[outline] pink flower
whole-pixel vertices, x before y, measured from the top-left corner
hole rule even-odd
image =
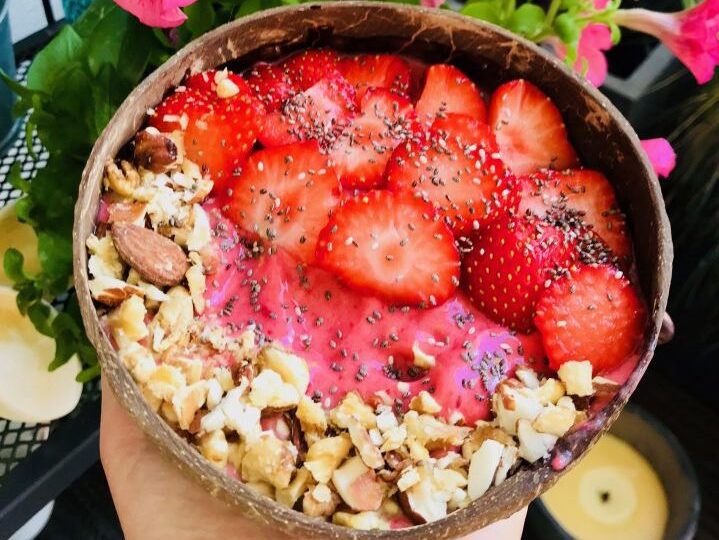
[[[443,4],[444,4],[445,0],[421,0],[420,3],[422,6],[431,8],[435,8],[439,7]]]
[[[648,157],[657,175],[663,177],[668,177],[674,168],[676,163],[676,155],[668,140],[661,138],[641,140],[641,145]]]
[[[607,61],[603,51],[609,50],[612,46],[611,31],[606,25],[597,23],[590,23],[582,30],[578,43],[578,50],[577,59],[573,66],[574,70],[584,75],[589,82],[598,87],[602,85],[607,75],[608,69]],[[554,49],[556,55],[561,59],[565,59],[567,55],[566,45],[557,38],[551,38],[545,41]]]
[[[172,28],[181,25],[187,18],[180,8],[187,6],[195,2],[197,0],[114,0],[117,5],[135,16],[144,24],[152,27],[165,28]]]
[[[655,36],[663,42],[690,70],[701,85],[707,82],[713,77],[715,68],[719,63],[719,0],[707,0],[690,9],[675,13],[661,13],[640,9],[617,10],[614,20],[619,25]]]

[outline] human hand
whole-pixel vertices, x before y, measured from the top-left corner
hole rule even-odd
[[[246,540],[280,540],[288,537],[274,529],[269,529],[243,517],[237,511],[209,495],[162,456],[120,405],[104,379],[102,385],[102,411],[100,437],[100,455],[115,506],[126,538],[147,540],[164,539],[180,540],[204,538],[242,538]],[[464,540],[520,540],[526,509],[509,518],[468,536]]]

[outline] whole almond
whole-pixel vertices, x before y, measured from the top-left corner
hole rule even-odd
[[[158,286],[172,286],[178,284],[183,278],[189,267],[188,261],[182,248],[171,240],[149,229],[129,223],[117,222],[112,225],[111,236],[116,249],[121,258],[130,266],[137,271],[144,280]]]

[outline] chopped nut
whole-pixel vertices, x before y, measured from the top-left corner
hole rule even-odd
[[[104,183],[107,188],[122,196],[129,197],[133,196],[135,189],[140,185],[141,181],[139,173],[129,162],[122,160],[120,163],[121,171],[113,160],[108,160],[105,165],[105,172]]]
[[[565,389],[563,384],[558,380],[553,378],[549,378],[542,382],[539,388],[534,392],[542,405],[555,404],[561,397],[565,395]]]
[[[108,206],[108,223],[111,224],[118,222],[132,223],[136,225],[144,226],[147,212],[147,205],[146,203],[125,199],[121,199],[117,201],[111,202]]]
[[[226,416],[221,408],[215,408],[203,416],[200,421],[200,430],[207,433],[224,429],[226,422]]]
[[[236,83],[235,83],[229,78],[225,78],[220,81],[217,85],[216,93],[219,98],[224,99],[232,97],[238,94],[240,90]]]
[[[457,446],[462,444],[464,440],[471,430],[471,428],[451,425],[445,423],[432,416],[425,414],[420,415],[415,411],[409,411],[405,414],[404,421],[409,435],[414,437],[418,442],[430,450],[450,446]]]
[[[436,361],[435,357],[422,351],[420,347],[419,343],[415,342],[412,347],[413,357],[413,364],[421,369],[430,369],[435,367]]]
[[[499,485],[506,479],[510,469],[514,466],[518,458],[518,448],[515,446],[504,446],[501,458],[495,475],[494,482],[495,485]]]
[[[163,364],[156,369],[147,382],[148,389],[157,397],[165,401],[170,402],[177,391],[186,386],[185,376],[179,368],[167,364]]]
[[[588,361],[568,361],[561,365],[557,372],[559,377],[566,387],[567,393],[571,395],[584,396],[592,395],[594,392],[592,384],[592,364]]]
[[[532,427],[537,431],[541,433],[546,433],[560,437],[564,435],[573,425],[575,420],[575,411],[567,408],[552,405],[548,405],[533,422]]]
[[[142,298],[145,292],[140,288],[129,284],[121,280],[105,276],[102,276],[88,281],[88,285],[91,295],[96,301],[109,306],[114,306],[118,305],[133,295]]]
[[[542,410],[542,406],[538,398],[533,394],[531,390],[524,387],[517,387],[510,385],[508,380],[499,385],[493,397],[493,409],[496,415],[498,426],[506,432],[513,435],[517,433],[517,421],[520,419],[534,420]]]
[[[204,435],[200,438],[198,446],[202,455],[215,466],[219,468],[223,468],[227,465],[229,453],[229,446],[223,431],[219,430]]]
[[[206,281],[202,265],[192,265],[185,275],[190,293],[196,312],[200,314],[204,312],[205,304],[204,294],[206,289]]]
[[[311,517],[328,517],[333,514],[340,502],[340,497],[325,484],[319,484],[304,494],[302,506],[303,512]]]
[[[468,491],[469,497],[473,500],[482,496],[492,484],[503,453],[504,445],[492,439],[488,439],[483,442],[481,447],[472,455],[469,468],[468,477]]]
[[[228,444],[228,463],[239,473],[241,472],[241,468],[242,462],[244,458],[245,452],[245,443],[240,443],[232,442]]]
[[[295,458],[293,453],[290,449],[291,443],[278,440],[274,435],[265,434],[246,443],[245,453],[242,462],[242,478],[248,482],[266,482],[279,489],[287,488],[290,483],[291,477],[295,469]]]
[[[188,237],[187,242],[187,250],[198,252],[210,243],[212,235],[209,219],[205,211],[198,203],[193,206],[193,214],[194,222],[192,231]]]
[[[539,388],[540,384],[539,379],[535,371],[527,367],[519,367],[515,372],[515,377],[527,387],[531,389],[535,389]]]
[[[200,381],[202,377],[203,365],[202,360],[189,358],[182,356],[173,356],[165,360],[167,364],[177,367],[182,371],[188,384],[192,384]]]
[[[272,499],[276,490],[274,489],[272,485],[267,482],[259,481],[255,482],[245,482],[245,485],[254,491],[264,496]]]
[[[147,128],[138,132],[135,137],[135,143],[134,156],[135,162],[138,166],[156,173],[164,172],[177,162],[178,155],[178,151],[177,147],[172,139],[162,134],[154,128]]]
[[[426,390],[422,390],[419,394],[412,398],[409,405],[410,409],[421,413],[432,414],[436,414],[441,411],[442,407]]]
[[[397,486],[400,491],[405,491],[416,484],[420,482],[421,478],[417,470],[413,467],[407,467],[402,471],[398,480],[397,481]]]
[[[300,395],[304,395],[309,385],[310,376],[308,367],[306,361],[298,356],[283,350],[276,346],[267,346],[261,350],[258,356],[258,362],[263,366],[279,374],[284,382],[292,384]]]
[[[482,445],[485,440],[494,440],[506,446],[515,446],[513,438],[501,429],[493,427],[487,424],[484,424],[476,428],[468,437],[462,445],[462,455],[465,459],[469,460],[472,456]]]
[[[91,255],[88,260],[88,269],[91,275],[97,278],[105,277],[121,279],[123,275],[124,267],[119,255],[109,235],[99,239],[95,235],[91,235],[87,240],[86,244]]]
[[[404,441],[409,451],[410,458],[415,462],[419,462],[427,460],[430,458],[429,450],[421,443],[412,436],[408,436],[408,438]]]
[[[532,463],[548,455],[549,451],[553,448],[557,440],[557,437],[549,434],[539,433],[533,429],[530,421],[525,419],[518,420],[518,427],[517,432],[519,440],[519,456],[531,463]]]
[[[364,403],[361,397],[355,392],[348,392],[341,403],[330,412],[330,420],[336,427],[347,429],[349,425],[349,419],[354,418],[358,420],[361,425],[367,429],[376,428],[376,418],[374,412],[371,407]]]
[[[261,410],[245,403],[241,399],[244,389],[238,388],[230,391],[218,406],[226,416],[225,425],[240,434],[246,441],[257,437],[262,430],[260,424]]]
[[[277,489],[275,493],[275,497],[276,501],[288,507],[292,508],[299,499],[306,491],[312,479],[310,472],[305,467],[297,470],[296,475],[287,488]]]
[[[156,396],[145,386],[141,386],[140,389],[143,397],[153,411],[158,412],[162,404],[162,400]]]
[[[143,302],[141,298],[137,296],[131,296],[110,314],[108,321],[112,329],[116,342],[120,343],[123,337],[128,340],[133,341],[138,341],[148,336],[149,332],[144,320],[147,312]],[[118,331],[122,332],[122,337],[118,336]]]
[[[180,429],[188,430],[198,410],[204,405],[207,391],[206,382],[203,380],[181,388],[176,391],[172,398],[172,402]]]
[[[260,409],[270,408],[277,409],[283,409],[290,408],[297,405],[300,400],[300,396],[296,389],[293,385],[284,382],[279,374],[273,370],[269,369],[265,369],[253,379],[251,386],[251,391],[249,395],[250,402],[256,407]]]
[[[189,336],[188,329],[194,318],[193,304],[189,292],[182,287],[178,286],[168,290],[168,300],[162,303],[155,318],[151,324],[154,333],[160,329],[162,338],[157,343],[153,343],[153,348],[159,352],[165,351],[172,345],[178,345],[187,342]]]
[[[325,412],[320,405],[308,397],[304,395],[301,398],[296,411],[296,416],[300,422],[306,440],[309,445],[320,437],[322,437],[327,429],[327,420]]]
[[[330,481],[333,473],[349,453],[352,446],[350,438],[346,435],[341,435],[318,440],[310,446],[306,456],[305,467],[310,471],[317,482],[326,483]]]
[[[376,420],[376,424],[378,429],[383,433],[393,428],[398,427],[398,421],[391,409],[386,409],[381,412],[377,415]]]
[[[347,512],[336,512],[332,518],[334,524],[343,526],[359,530],[389,530],[391,526],[376,512],[362,512],[355,514]]]
[[[417,469],[420,476],[420,481],[416,483],[406,490],[400,497],[400,501],[411,519],[417,523],[426,523],[438,520],[444,518],[447,514],[447,502],[451,498],[451,494],[447,496],[442,487],[437,485],[432,474],[423,467]]]
[[[407,437],[407,427],[404,425],[394,427],[387,430],[383,433],[384,441],[381,447],[381,452],[387,452],[399,449],[404,444]]]
[[[348,427],[351,440],[363,462],[369,467],[373,469],[378,469],[384,466],[385,462],[380,451],[373,443],[367,430],[355,418],[351,418]]]
[[[384,495],[384,491],[380,482],[376,477],[374,472],[365,465],[359,456],[350,458],[332,473],[332,482],[343,501],[352,509],[356,511],[371,511],[379,509]]]
[[[207,381],[208,389],[206,404],[209,410],[213,410],[216,406],[220,404],[224,393],[223,389],[219,382],[216,378],[212,378]]]

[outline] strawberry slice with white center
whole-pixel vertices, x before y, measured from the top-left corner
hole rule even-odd
[[[559,171],[541,170],[520,179],[522,192],[519,207],[519,213],[530,212],[540,217],[554,214],[560,217],[569,213],[569,218],[575,217],[590,226],[620,260],[625,261],[631,256],[631,244],[625,216],[621,211],[613,187],[607,178],[600,172],[584,169]]]
[[[340,135],[330,151],[335,164],[335,168],[345,188],[353,189],[357,188],[364,189],[380,187],[383,182],[383,173],[393,151],[396,146],[413,135],[415,127],[413,106],[409,99],[404,96],[383,88],[374,88],[367,91],[362,99],[361,112]]]
[[[579,164],[576,153],[569,141],[565,125],[559,111],[549,97],[528,81],[520,79],[503,84],[495,91],[490,102],[489,117],[489,124],[495,132],[503,159],[512,172],[517,175],[527,174],[543,168],[549,168],[557,170],[574,167]]]
[[[578,232],[562,230],[533,216],[514,217],[506,215],[483,227],[473,239],[473,249],[465,257],[463,264],[463,286],[475,306],[497,322],[514,330],[529,333],[533,328],[534,307],[540,294],[557,276],[565,274],[576,259]]]
[[[556,282],[543,292],[536,306],[535,323],[541,334],[551,368],[557,370],[565,361],[591,361],[594,374],[601,373],[616,367],[637,351],[642,342],[646,321],[646,310],[637,290],[618,269],[610,265],[582,265],[568,276]]]
[[[242,78],[233,74],[227,76],[238,90],[230,97],[220,98],[215,90],[208,91],[206,86],[211,86],[210,78],[214,81],[214,75],[205,81],[202,74],[196,74],[194,81],[187,81],[194,87],[173,93],[157,107],[154,115],[149,118],[148,124],[163,132],[184,131],[184,151],[188,158],[198,164],[203,172],[210,175],[215,184],[214,192],[221,192],[230,186],[253,147],[265,116],[264,107],[254,96]]]
[[[255,94],[263,103],[269,112],[277,110],[285,101],[297,93],[298,89],[292,81],[289,76],[280,66],[266,63],[256,63],[247,74],[247,80],[248,84]]]
[[[443,64],[429,66],[426,72],[424,87],[415,107],[419,117],[425,119],[430,125],[436,118],[440,118],[449,113],[459,113],[467,115],[484,122],[487,117],[487,111],[485,103],[477,87],[464,73],[454,66]]]
[[[271,147],[299,141],[317,140],[322,148],[329,148],[354,116],[356,108],[354,88],[338,73],[337,73],[319,81],[308,89],[286,100],[279,109],[269,114],[265,119],[263,129],[259,136],[259,140],[264,146]]]
[[[442,221],[435,219],[431,206],[410,195],[379,191],[370,191],[347,201],[335,211],[326,227],[321,231],[317,245],[317,261],[323,267],[333,272],[343,281],[353,288],[396,303],[437,305],[449,298],[459,284],[460,260],[451,232]]]
[[[360,99],[369,88],[386,88],[399,93],[407,94],[410,88],[411,72],[410,65],[403,59],[395,55],[388,54],[360,55],[342,58],[339,63],[339,69],[348,81],[354,86]]]
[[[506,174],[505,168],[497,152],[493,134],[487,125],[479,122],[473,124],[475,132],[470,138],[463,122],[452,115],[447,119],[440,119],[430,130],[426,137],[416,137],[398,146],[393,153],[385,171],[389,190],[410,192],[432,203],[457,236],[478,229],[482,224],[515,207],[517,200],[513,179]],[[455,124],[461,127],[456,133],[453,128]]]
[[[326,156],[321,154],[316,142],[305,142],[256,151],[250,156],[234,186],[228,212],[232,220],[253,237],[261,239],[270,244],[269,252],[281,247],[304,262],[313,262],[318,233],[327,223],[331,212],[340,200],[340,183]]]
[[[320,80],[329,76],[338,71],[339,56],[335,51],[328,49],[312,49],[303,51],[288,58],[281,65],[282,68],[299,90],[303,91],[313,86]]]

